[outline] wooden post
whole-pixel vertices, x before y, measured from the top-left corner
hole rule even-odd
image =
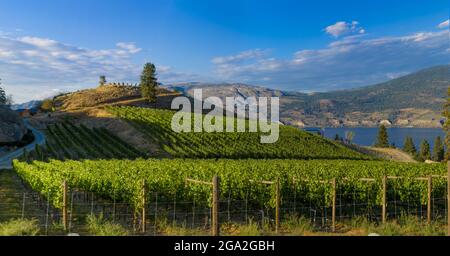
[[[432,178],[431,174],[428,178],[428,189],[427,206],[427,223],[430,224],[431,224],[431,220],[432,218],[431,213],[432,208],[431,210],[432,191]]]
[[[279,231],[280,223],[280,205],[281,201],[280,188],[280,182],[279,178],[277,178],[276,182],[275,186],[276,184],[276,233],[280,232]]]
[[[212,236],[218,236],[220,235],[219,214],[219,204],[220,184],[220,180],[218,176],[214,176],[212,180],[213,189],[212,216]]]
[[[146,183],[144,179],[142,182],[142,213],[141,217],[142,225],[142,233],[145,233],[146,231],[146,191]],[[155,222],[156,224],[156,219]]]
[[[382,199],[382,223],[385,224],[386,222],[386,215],[387,199],[386,201],[387,195],[387,176],[383,176],[382,183],[383,190]]]
[[[447,193],[447,214],[448,214],[447,218],[448,234],[446,235],[450,236],[450,208],[449,210],[450,202],[450,161],[448,161],[447,164],[448,173],[447,178],[447,188],[448,192]]]
[[[332,232],[335,232],[336,224],[336,190],[336,178],[333,178],[331,182],[332,182]]]
[[[62,209],[63,225],[65,232],[68,228],[68,224],[67,211],[67,203],[68,205],[67,198],[67,182],[65,179],[62,185],[63,187],[63,204]]]

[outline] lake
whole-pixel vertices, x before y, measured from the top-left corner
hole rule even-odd
[[[433,149],[434,141],[437,136],[441,136],[442,141],[445,137],[445,132],[439,128],[387,128],[389,137],[390,144],[394,143],[398,147],[403,147],[406,135],[412,137],[417,149],[419,149],[420,143],[425,139],[428,141],[431,147],[431,151]],[[336,134],[340,134],[338,135],[345,138],[345,131],[353,131],[355,135],[354,136],[353,143],[365,146],[371,146],[375,143],[378,132],[378,128],[325,128],[324,134],[327,138],[334,139]]]

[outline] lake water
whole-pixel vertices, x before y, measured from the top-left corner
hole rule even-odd
[[[412,137],[417,149],[419,149],[420,144],[425,138],[431,146],[431,149],[433,149],[434,141],[437,136],[441,136],[442,141],[445,137],[445,133],[442,129],[436,128],[387,128],[389,137],[390,144],[394,142],[397,147],[403,147],[406,136]],[[371,146],[375,143],[379,128],[325,128],[324,133],[327,138],[334,139],[336,134],[340,134],[338,135],[345,138],[345,131],[354,131],[354,136],[353,143],[365,146]]]

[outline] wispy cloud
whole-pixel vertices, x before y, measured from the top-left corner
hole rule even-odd
[[[439,64],[448,64],[450,55],[449,44],[449,31],[437,31],[433,32],[424,32],[395,37],[388,37],[370,38],[364,35],[347,36],[332,42],[326,48],[311,50],[300,50],[294,53],[291,59],[280,59],[269,56],[251,56],[246,62],[222,61],[217,65],[217,61],[213,61],[216,65],[216,73],[224,79],[235,82],[240,81],[268,86],[286,90],[319,91],[331,90],[361,86],[384,81],[402,74],[406,74],[419,69]],[[221,57],[221,60],[227,60],[227,57]],[[234,60],[233,56],[228,60]]]
[[[360,26],[358,21],[347,22],[343,21],[339,21],[334,24],[329,26],[324,29],[325,32],[335,37],[352,34],[362,34],[366,33],[364,28]]]
[[[89,49],[71,45],[45,38],[26,36],[17,37],[10,33],[2,33],[0,37],[0,76],[7,92],[12,94],[17,102],[22,102],[34,99],[41,99],[65,91],[75,90],[93,86],[97,83],[99,75],[106,75],[109,81],[118,81],[137,82],[142,66],[133,62],[132,57],[139,53],[142,49],[132,42],[120,42],[110,49]],[[172,68],[164,68],[160,69],[157,65],[161,78],[170,81],[190,80],[198,77],[185,73],[177,72]]]
[[[448,28],[449,26],[449,19],[447,19],[447,20],[443,22],[438,25],[438,28],[443,29],[444,28]]]

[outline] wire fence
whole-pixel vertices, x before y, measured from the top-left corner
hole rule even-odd
[[[176,199],[168,200],[156,192],[149,194],[145,207],[145,218],[142,218],[142,212],[135,210],[133,205],[101,197],[93,193],[69,189],[67,193],[68,200],[67,207],[67,229],[63,230],[63,212],[59,209],[54,208],[41,194],[34,192],[0,194],[0,221],[5,221],[11,219],[36,219],[43,233],[51,235],[73,233],[89,234],[89,216],[102,216],[103,220],[119,224],[134,235],[161,235],[163,228],[168,226],[202,230],[206,235],[212,227],[213,209],[207,202],[197,201],[180,201]],[[218,220],[219,224],[256,225],[261,228],[266,228],[275,230],[277,219],[282,223],[290,221],[293,216],[299,217],[308,222],[318,231],[332,231],[333,219],[333,206],[312,201],[305,197],[300,197],[294,193],[291,197],[283,197],[280,202],[277,215],[277,209],[253,200],[234,200],[227,195],[222,195],[218,201]],[[355,218],[362,218],[375,223],[382,223],[382,206],[372,204],[372,198],[366,198],[362,200],[357,196],[360,191],[356,190],[351,193],[338,189],[335,196],[334,215],[336,223],[348,222]],[[416,217],[418,221],[426,223],[428,218],[428,205],[419,200],[402,200],[395,196],[400,192],[393,188],[386,191],[388,195],[395,195],[386,200],[386,216],[388,220],[396,220],[406,215]],[[447,223],[448,208],[447,195],[431,195],[431,219],[436,222]],[[147,229],[142,233],[143,220]],[[407,189],[402,193],[413,193]]]

